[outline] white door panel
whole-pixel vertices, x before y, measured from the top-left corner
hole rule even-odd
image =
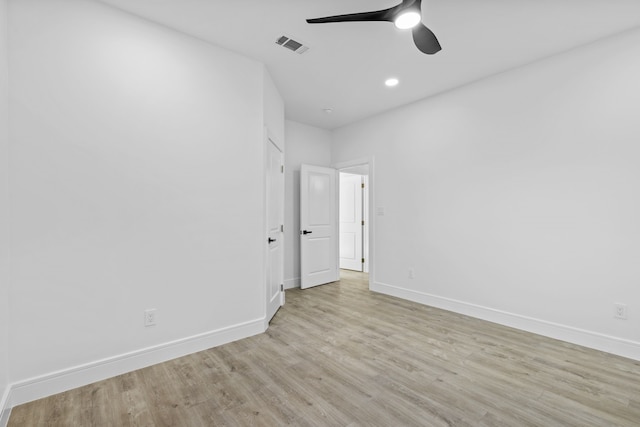
[[[336,170],[329,168],[307,165],[301,165],[300,221],[301,227],[300,234],[301,256],[301,289],[332,282],[338,280],[337,209],[337,195]]]
[[[363,271],[363,205],[363,176],[349,173],[340,173],[340,216],[339,232],[340,236],[340,268],[359,271]]]
[[[353,259],[357,258],[357,238],[356,233],[350,232],[346,232],[340,231],[340,258]],[[345,268],[341,264],[341,268]]]
[[[333,177],[325,173],[309,172],[308,177],[308,201],[307,214],[309,226],[330,226],[333,222],[333,213],[331,210],[331,204],[327,202],[333,193],[332,185]]]
[[[330,273],[334,263],[330,256],[333,252],[332,247],[333,243],[331,237],[321,237],[319,238],[309,237],[307,246],[309,258],[308,267],[308,275],[315,276],[321,274]]]

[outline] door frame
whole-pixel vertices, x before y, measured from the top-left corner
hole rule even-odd
[[[278,140],[268,128],[264,125],[263,136],[263,183],[263,222],[263,236],[262,243],[264,248],[263,255],[263,278],[262,291],[264,330],[268,329],[270,319],[266,319],[268,310],[267,303],[269,280],[267,277],[269,258],[269,250],[268,245],[263,245],[269,236],[268,211],[267,189],[266,187],[268,170],[267,169],[267,163],[269,152],[269,144],[272,144],[281,151],[281,164],[284,169],[285,152],[283,142]],[[285,232],[281,232],[281,248],[282,254],[280,262],[280,276],[282,280],[280,295],[280,306],[282,307],[285,303],[285,293],[283,288],[284,278],[285,244],[283,236]],[[282,207],[281,212],[281,223],[284,227],[285,205],[285,194],[284,171],[282,169],[283,177],[280,190]]]
[[[375,167],[374,156],[367,157],[359,158],[348,161],[337,162],[332,165],[339,173],[341,170],[357,166],[368,165],[369,169],[368,180],[368,188],[366,187],[368,198],[368,207],[367,205],[369,224],[368,231],[369,283],[370,291],[375,282],[375,241],[376,219],[374,205],[375,207],[375,194],[374,190],[375,180]],[[339,194],[337,194],[337,204],[336,215],[339,215]],[[339,250],[337,256],[337,261],[339,266]]]

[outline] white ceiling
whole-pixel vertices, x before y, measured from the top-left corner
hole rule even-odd
[[[103,2],[237,52],[265,63],[285,101],[287,118],[320,127],[332,129],[358,120],[575,47],[640,26],[640,0],[423,0],[423,21],[437,36],[444,50],[432,56],[422,54],[414,47],[410,31],[400,31],[388,22],[307,24],[304,19],[331,15],[383,9],[398,4],[401,0],[102,0]],[[311,49],[301,56],[275,44],[275,40],[283,34],[305,43]],[[391,75],[400,78],[401,84],[391,90],[382,83]],[[324,108],[334,109],[332,114],[323,113]]]

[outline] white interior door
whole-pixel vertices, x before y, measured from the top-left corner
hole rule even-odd
[[[284,301],[284,292],[282,288],[283,280],[283,243],[282,233],[284,202],[284,187],[282,153],[278,147],[268,138],[267,143],[266,168],[266,201],[267,223],[267,237],[265,243],[267,247],[266,298],[266,322],[270,321]]]
[[[301,288],[303,289],[339,280],[338,262],[337,225],[337,186],[336,177],[338,172],[334,169],[316,166],[301,165],[300,221],[301,227],[300,233],[301,261]]]
[[[363,175],[364,188],[363,193],[363,217],[364,221],[363,234],[363,256],[364,260],[363,267],[363,272],[369,273],[369,262],[370,258],[369,245],[369,232],[370,222],[369,213],[370,209],[369,204],[369,194],[370,190],[369,185],[369,179],[368,175]]]
[[[363,251],[363,229],[364,225],[363,204],[363,187],[364,181],[362,175],[353,174],[341,172],[340,175],[339,237],[340,268],[359,271],[363,271],[364,258]]]

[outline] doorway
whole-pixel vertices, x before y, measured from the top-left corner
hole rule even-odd
[[[374,280],[375,256],[375,219],[370,215],[375,202],[373,188],[374,182],[373,157],[342,163],[329,167],[302,164],[300,171],[300,252],[301,289],[338,281],[342,272],[349,271],[362,274],[367,279],[370,289]],[[357,262],[353,270],[341,270],[340,265],[340,172],[360,176],[359,191],[362,196],[360,203],[360,214],[353,215],[355,222],[359,221],[361,239],[352,240],[351,249],[356,252],[351,254],[351,258]],[[358,206],[358,202],[352,201],[352,207]],[[362,189],[363,180],[365,185]]]
[[[369,164],[345,167],[339,170],[339,265],[341,269],[369,273]]]

